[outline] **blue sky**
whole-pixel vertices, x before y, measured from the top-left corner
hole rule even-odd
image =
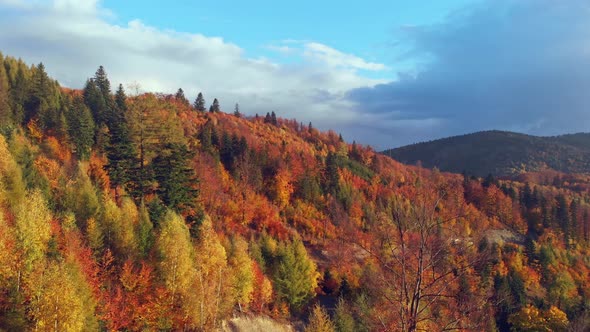
[[[397,49],[393,46],[396,36],[404,26],[431,24],[443,21],[448,15],[476,2],[476,0],[428,0],[420,1],[418,6],[416,1],[401,0],[357,2],[325,1],[214,1],[146,1],[132,0],[126,1],[108,0],[101,4],[112,11],[114,22],[123,23],[139,18],[146,24],[162,28],[221,37],[244,48],[246,55],[253,57],[264,56],[279,62],[296,61],[289,57],[282,56],[268,47],[281,44],[286,40],[312,41],[331,46],[343,52],[357,55],[369,61],[384,63],[393,68],[387,73],[362,72],[375,77],[394,79],[395,71],[401,65],[394,60]],[[403,64],[407,69],[411,64]]]
[[[302,1],[282,3],[267,1],[192,1],[0,0],[0,51],[32,63],[43,62],[49,73],[66,87],[81,87],[100,65],[104,65],[112,83],[138,87],[138,91],[173,93],[181,86],[190,98],[203,91],[207,103],[218,97],[222,108],[231,111],[237,101],[245,114],[252,115],[274,111],[280,116],[313,123],[315,127],[340,131],[344,138],[381,149],[432,139],[490,129],[509,130],[538,135],[553,135],[590,130],[590,2],[586,0],[488,0],[366,1],[351,5],[337,1]]]

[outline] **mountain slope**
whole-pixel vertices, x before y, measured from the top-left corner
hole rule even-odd
[[[424,167],[436,167],[444,171],[459,173],[464,172],[483,177],[490,173],[498,176],[550,169],[570,173],[583,173],[590,172],[590,134],[586,133],[573,134],[553,137],[541,137],[502,131],[486,131],[452,137],[410,145],[382,152],[403,163],[414,164],[420,161]]]
[[[537,325],[551,320],[559,332],[569,324],[585,327],[585,303],[590,303],[589,283],[590,201],[588,191],[578,186],[561,187],[561,181],[541,182],[485,181],[403,165],[366,147],[346,143],[334,131],[322,132],[293,120],[202,111],[190,105],[182,93],[171,95],[148,93],[127,98],[121,86],[114,95],[102,66],[82,91],[62,89],[49,79],[42,66],[30,67],[9,56],[0,67],[0,81],[8,80],[10,89],[0,86],[0,97],[10,100],[0,111],[0,330],[121,331],[158,330],[210,331],[226,326],[231,329],[276,328],[266,317],[299,328],[306,320],[310,327],[335,326],[344,331],[524,330],[533,316]],[[570,144],[579,144],[580,137],[566,137]]]

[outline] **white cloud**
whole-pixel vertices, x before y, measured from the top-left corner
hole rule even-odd
[[[147,25],[139,20],[133,20],[124,25],[111,24],[112,14],[95,0],[80,1],[68,0],[56,0],[52,2],[29,2],[26,6],[18,0],[0,0],[0,44],[5,54],[23,58],[27,62],[44,62],[49,73],[67,87],[81,87],[87,77],[92,76],[98,65],[104,65],[113,85],[140,82],[142,90],[172,93],[181,86],[189,97],[194,98],[199,91],[203,92],[208,103],[218,97],[223,108],[230,110],[235,102],[239,102],[242,110],[248,114],[263,114],[272,110],[285,117],[294,117],[303,122],[311,121],[318,127],[339,129],[354,118],[353,105],[346,97],[346,91],[355,88],[372,86],[384,81],[362,77],[356,70],[385,70],[385,65],[365,61],[357,56],[346,54],[322,44],[307,42],[299,49],[299,57],[292,64],[280,64],[264,58],[248,58],[240,47],[221,38],[163,29]],[[283,45],[278,51],[291,52],[295,47]],[[2,15],[3,8],[12,14]]]
[[[336,67],[375,71],[379,71],[388,70],[388,67],[383,64],[379,63],[368,62],[361,58],[354,55],[344,53],[337,50],[326,45],[314,42],[309,42],[304,45],[304,56],[324,63],[332,67]]]

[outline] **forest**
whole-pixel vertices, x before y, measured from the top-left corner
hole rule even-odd
[[[404,165],[361,144],[345,142],[337,132],[316,130],[313,124],[282,118],[275,113],[245,116],[237,103],[233,110],[222,110],[218,100],[200,93],[192,103],[179,88],[176,94],[142,93],[138,87],[111,86],[106,70],[101,65],[80,90],[65,88],[48,76],[43,64],[31,65],[13,57],[0,55],[0,331],[216,331],[234,317],[265,317],[302,331],[587,331],[590,327],[590,187],[587,175],[545,171],[522,174],[516,178],[475,177]]]

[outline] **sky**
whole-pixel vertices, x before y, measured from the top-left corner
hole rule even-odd
[[[81,88],[99,65],[104,65],[113,85],[139,86],[140,91],[173,93],[180,87],[191,100],[202,91],[208,104],[218,97],[223,111],[232,112],[236,102],[244,114],[251,115],[275,111],[278,116],[295,119],[318,128],[339,131],[347,141],[371,145],[378,150],[449,136],[491,129],[508,130],[537,135],[553,135],[590,130],[590,0],[489,0],[367,1],[354,3],[306,0],[280,3],[273,1],[197,1],[0,0],[0,51],[30,63],[43,62],[49,74],[66,87]]]

